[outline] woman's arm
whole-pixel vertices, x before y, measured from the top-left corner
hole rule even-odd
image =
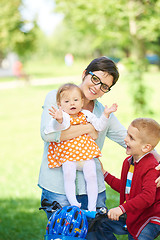
[[[84,124],[73,126],[75,125],[69,126],[71,127],[61,132],[60,141],[63,141],[71,139],[75,137],[77,137],[81,135],[86,134],[90,135],[94,140],[97,139],[98,135],[98,133],[95,129],[92,124],[89,123],[85,124],[84,126]]]
[[[156,168],[157,172],[158,170],[160,174],[160,155],[156,152],[158,151],[154,150],[151,152],[159,163],[159,164]],[[156,185],[157,183],[157,188],[160,187],[160,177],[158,177],[155,181]]]
[[[124,140],[127,134],[127,130],[126,129],[119,121],[113,113],[110,116],[108,123],[108,130],[106,136],[113,141],[117,143],[123,147],[126,148],[126,144],[125,144]]]

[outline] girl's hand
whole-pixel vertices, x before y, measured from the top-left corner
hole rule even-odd
[[[105,105],[104,114],[106,117],[106,118],[110,118],[109,117],[112,112],[116,112],[118,107],[118,106],[115,102],[109,109],[107,105]]]
[[[57,109],[52,106],[50,110],[49,108],[49,114],[60,123],[64,122],[63,121],[63,113],[60,106],[59,109]]]

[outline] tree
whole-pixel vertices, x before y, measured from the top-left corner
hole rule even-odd
[[[89,35],[92,36],[91,46],[93,50],[98,52],[101,55],[111,55],[117,58],[117,53],[122,57],[130,58],[128,66],[130,66],[129,70],[132,77],[131,83],[136,84],[136,90],[133,95],[134,106],[136,110],[145,111],[147,110],[146,93],[146,87],[143,81],[143,72],[147,65],[145,58],[147,51],[153,50],[153,42],[158,44],[160,37],[159,19],[160,5],[160,0],[107,0],[91,0],[86,2],[85,0],[74,1],[70,0],[56,0],[57,7],[57,11],[64,14],[64,20],[69,27],[75,29],[82,34],[83,38]]]
[[[26,28],[27,24],[27,23],[22,17],[20,13],[20,8],[24,6],[23,5],[22,0],[15,0],[9,1],[1,0],[0,3],[0,10],[1,8],[0,15],[0,59],[3,59],[4,57],[7,53],[12,51],[17,53],[18,55],[23,56],[35,48],[36,36],[36,32],[37,28],[36,23],[33,27],[29,29]]]

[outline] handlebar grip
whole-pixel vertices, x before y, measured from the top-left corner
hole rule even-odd
[[[126,221],[127,217],[127,214],[126,213],[122,214],[119,218],[121,220]]]
[[[96,211],[82,210],[86,216],[87,217],[91,218],[95,218],[95,217],[97,213]]]

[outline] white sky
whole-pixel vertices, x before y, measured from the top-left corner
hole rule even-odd
[[[38,24],[43,32],[48,35],[52,34],[54,30],[58,23],[62,20],[62,16],[61,14],[53,13],[53,10],[55,6],[54,1],[55,0],[23,0],[24,3],[26,7],[23,11],[21,11],[25,19],[32,20],[35,15],[38,23]]]

